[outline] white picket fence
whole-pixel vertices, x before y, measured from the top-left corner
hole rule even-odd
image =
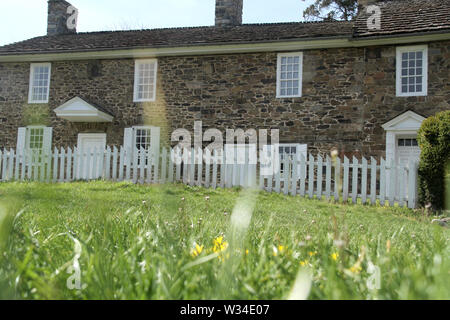
[[[411,159],[407,165],[398,165],[393,162],[387,164],[383,158],[379,163],[372,157],[369,161],[363,157],[361,161],[354,157],[351,162],[346,156],[342,161],[338,158],[332,159],[328,156],[324,158],[311,156],[307,159],[303,156],[294,159],[289,157],[277,164],[273,174],[265,175],[261,167],[249,160],[248,156],[242,161],[226,159],[226,153],[221,150],[212,152],[208,149],[190,150],[171,149],[163,148],[160,154],[152,154],[144,149],[128,152],[123,148],[109,147],[104,150],[55,149],[51,154],[44,155],[37,152],[30,151],[17,154],[13,149],[0,151],[0,182],[29,180],[45,182],[68,182],[80,180],[94,180],[99,179],[115,181],[130,181],[143,184],[181,182],[193,186],[203,186],[208,188],[255,187],[272,192],[345,202],[350,200],[354,203],[374,204],[407,206],[414,209],[417,204],[417,163]]]

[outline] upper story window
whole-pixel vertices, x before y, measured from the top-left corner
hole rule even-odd
[[[51,63],[31,63],[30,74],[29,97],[29,103],[48,103],[49,97],[50,82],[51,70]]]
[[[157,69],[157,59],[151,59],[147,60],[135,60],[135,71],[134,94],[134,102],[155,101],[156,97],[156,91]]]
[[[396,86],[397,96],[426,96],[428,83],[427,84],[428,61],[427,46],[423,44],[423,46],[397,47],[397,71],[396,69],[397,77],[397,82]]]
[[[283,98],[302,97],[302,71],[303,55],[300,51],[299,53],[286,53],[278,54],[277,71],[277,98]]]

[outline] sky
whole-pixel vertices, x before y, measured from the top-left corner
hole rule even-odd
[[[82,0],[68,0],[79,12],[77,31],[82,32],[131,29],[195,26],[214,25],[214,14],[215,0]],[[0,0],[0,46],[46,34],[47,22],[47,0]],[[299,21],[303,19],[302,13],[304,9],[311,1],[295,0],[244,0],[244,6],[243,23],[287,22]]]

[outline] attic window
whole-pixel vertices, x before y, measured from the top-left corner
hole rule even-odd
[[[157,59],[151,59],[149,60],[137,60],[135,63],[135,72],[134,95],[134,102],[138,102],[155,101],[156,97],[156,89],[157,67]]]
[[[397,47],[397,71],[396,69],[397,77],[397,96],[427,96],[427,67],[428,63],[427,50],[427,45],[423,46],[403,47]]]
[[[297,53],[278,54],[277,73],[277,98],[283,98],[302,97],[302,68],[303,56],[301,52]]]
[[[50,80],[51,70],[51,63],[37,63],[35,64],[31,64],[30,71],[29,97],[29,103],[48,103],[49,97]]]

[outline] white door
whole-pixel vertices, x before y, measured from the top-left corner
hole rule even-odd
[[[396,151],[397,163],[403,166],[408,166],[410,158],[417,162],[419,161],[420,157],[420,149],[418,145],[417,138],[415,137],[399,137],[397,140],[397,149]],[[404,178],[403,185],[405,186],[404,191],[407,196],[408,192],[408,176],[404,173],[403,180]],[[397,195],[400,191],[401,182],[402,181],[398,180],[397,187]]]
[[[106,148],[106,134],[92,133],[84,133],[78,135],[78,149],[82,155],[78,162],[78,169],[77,167],[78,178],[86,180],[92,179],[96,179],[102,176],[101,168],[102,168],[103,159],[102,155]],[[94,164],[94,158],[96,158],[96,162]]]

